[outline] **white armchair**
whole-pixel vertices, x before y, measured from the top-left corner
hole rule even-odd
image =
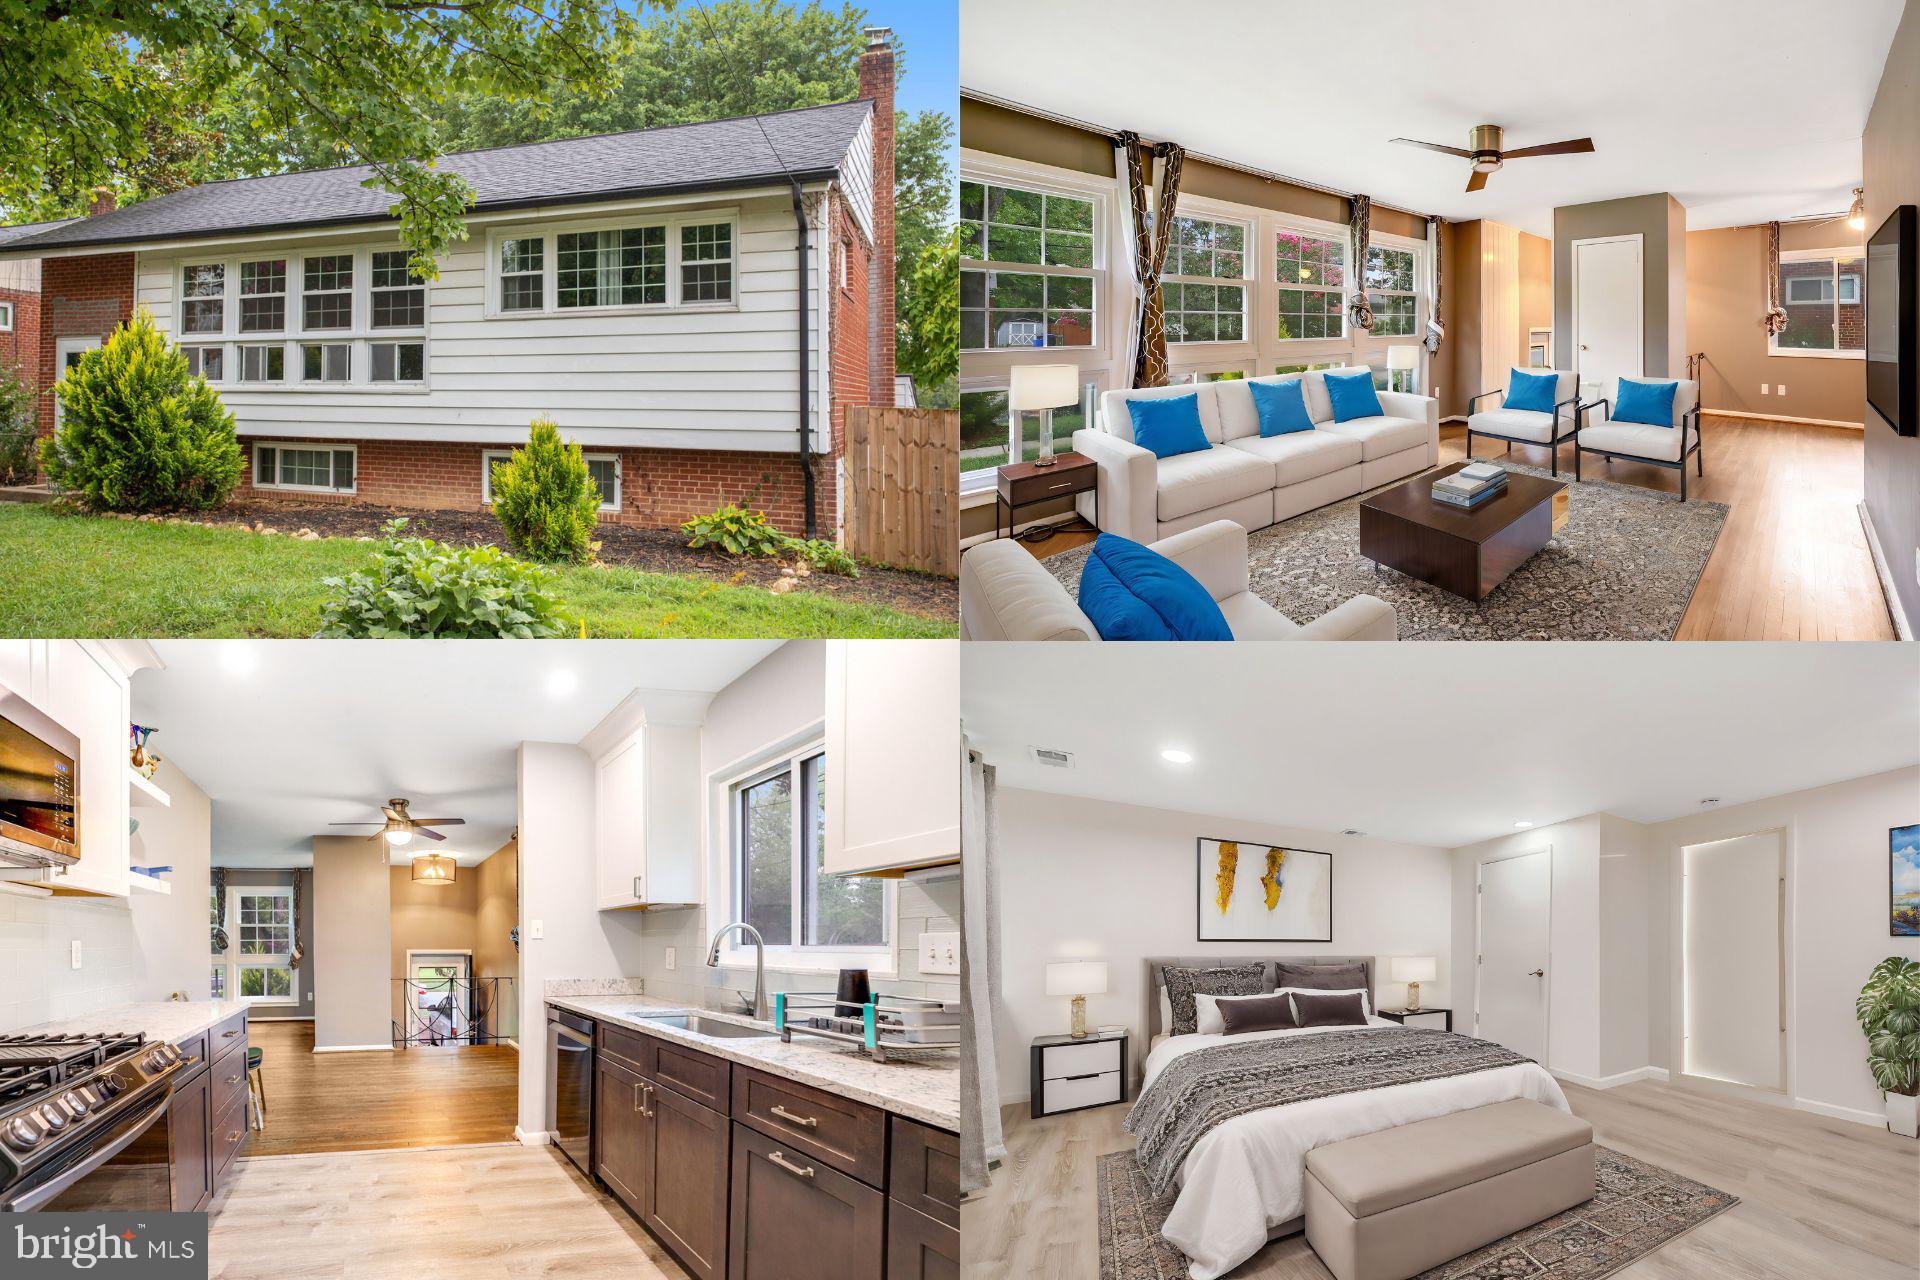
[[[1355,597],[1305,626],[1293,622],[1249,591],[1248,532],[1233,521],[1222,520],[1166,537],[1152,547],[1195,577],[1218,604],[1236,640],[1397,640],[1397,615],[1390,604],[1369,595]],[[1100,640],[1098,632],[1061,583],[1018,541],[997,539],[970,548],[962,558],[960,577],[961,637],[966,640]]]
[[[1575,439],[1578,423],[1579,394],[1577,372],[1541,369],[1528,371],[1538,374],[1553,373],[1556,378],[1553,412],[1544,412],[1496,407],[1475,412],[1474,404],[1489,397],[1506,395],[1505,388],[1484,392],[1469,398],[1466,432],[1466,455],[1471,459],[1475,435],[1505,441],[1510,447],[1513,443],[1543,445],[1550,449],[1550,472],[1557,478],[1558,444]]]
[[[1704,476],[1704,456],[1701,444],[1698,381],[1682,379],[1618,378],[1608,387],[1608,394],[1599,400],[1587,402],[1580,407],[1582,422],[1575,440],[1575,479],[1581,479],[1581,453],[1602,455],[1609,461],[1618,456],[1679,471],[1679,498],[1683,503],[1687,497],[1686,462],[1689,453],[1694,457],[1698,476]],[[1677,382],[1670,426],[1611,421],[1609,412],[1617,401],[1620,382]],[[1588,414],[1597,408],[1600,420],[1590,421]]]

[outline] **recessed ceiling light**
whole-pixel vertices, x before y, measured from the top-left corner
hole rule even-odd
[[[1522,820],[1523,821],[1517,821],[1512,825],[1517,829],[1528,829],[1534,826],[1534,822]]]
[[[563,668],[552,671],[547,678],[547,686],[550,694],[554,696],[566,696],[572,693],[578,685],[576,672]]]
[[[1177,764],[1191,763],[1193,759],[1192,753],[1176,748],[1168,748],[1161,751],[1161,757],[1166,761]]]

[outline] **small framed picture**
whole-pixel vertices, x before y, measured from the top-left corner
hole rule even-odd
[[[1920,937],[1920,823],[1890,828],[1890,937]]]
[[[1329,853],[1203,836],[1197,840],[1197,939],[1203,941],[1261,942],[1332,942],[1332,857]]]

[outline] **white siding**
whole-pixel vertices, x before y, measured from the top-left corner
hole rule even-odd
[[[0,288],[24,292],[39,292],[41,281],[41,263],[39,259],[29,258],[0,261]]]
[[[873,160],[873,117],[871,113],[862,124],[841,164],[841,179],[843,191],[857,221],[871,242],[873,238],[874,165]]]
[[[736,300],[725,308],[488,315],[488,231],[550,229],[584,219],[581,210],[543,211],[526,222],[473,225],[468,239],[442,255],[440,278],[427,287],[426,384],[415,387],[245,387],[230,380],[238,362],[229,352],[227,381],[216,384],[244,435],[341,439],[447,440],[506,445],[523,441],[533,416],[551,414],[567,437],[585,444],[794,452],[798,377],[796,235],[789,196],[783,194],[635,211],[635,220],[703,211],[738,214]],[[165,332],[174,334],[181,265],[195,261],[318,254],[350,247],[392,248],[396,241],[364,234],[139,254],[136,293]],[[827,347],[818,296],[808,299],[813,360]],[[816,449],[827,447],[825,402],[815,382]],[[247,340],[234,332],[237,283],[230,283],[226,344]],[[298,266],[289,261],[289,322],[298,312]],[[601,223],[618,213],[601,206],[591,216]]]

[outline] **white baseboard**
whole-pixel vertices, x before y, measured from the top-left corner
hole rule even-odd
[[[516,1039],[511,1037],[506,1037],[500,1042],[512,1048],[517,1052],[520,1047]]]
[[[1556,1078],[1588,1088],[1599,1090],[1606,1090],[1643,1080],[1668,1081],[1667,1069],[1651,1066],[1646,1066],[1602,1077],[1594,1077],[1554,1068],[1549,1068],[1551,1074]]]
[[[1700,415],[1730,418],[1738,418],[1803,425],[1835,427],[1864,431],[1864,423],[1855,421],[1833,420],[1736,411],[1708,410],[1703,408]]]
[[[1885,602],[1899,639],[1909,641],[1916,638],[1904,611],[1892,574],[1891,567],[1886,558],[1869,510],[1864,501],[1858,504],[1858,511]]]
[[[394,1047],[390,1044],[381,1044],[317,1046],[311,1051],[316,1053],[337,1052],[345,1052],[392,1051]]]
[[[525,1131],[516,1123],[513,1132],[515,1140],[526,1146],[537,1147],[551,1144],[553,1135],[547,1131]]]
[[[1818,1115],[1862,1124],[1881,1129],[1887,1128],[1887,1118],[1883,1112],[1868,1111],[1805,1099],[1797,1099],[1792,1103],[1795,1109]]]

